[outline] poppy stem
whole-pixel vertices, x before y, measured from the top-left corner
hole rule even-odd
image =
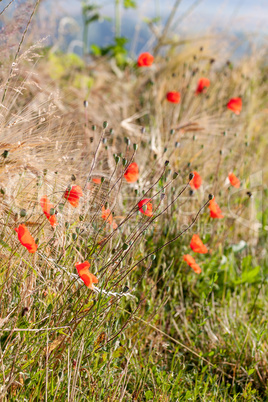
[[[159,247],[152,252],[148,254],[131,267],[125,274],[126,275],[122,276],[120,280],[118,281],[113,285],[112,284],[112,288],[118,285],[128,274],[142,262],[149,257],[175,241],[191,228],[194,225],[198,218],[202,210],[209,204],[210,200],[208,200],[199,210],[189,226],[181,232],[174,238],[163,245]]]

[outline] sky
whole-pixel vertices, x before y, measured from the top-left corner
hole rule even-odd
[[[268,0],[181,0],[180,4],[174,17],[171,31],[173,35],[176,34],[181,38],[221,32],[232,35],[246,35],[254,39],[268,34]],[[81,8],[82,0],[43,0],[40,4],[38,17],[40,26],[40,35],[46,33],[50,34],[50,44],[56,43],[63,31],[68,46],[64,50],[70,51],[69,47],[78,53],[82,42],[83,29]],[[134,10],[121,8],[121,35],[129,38],[129,48],[135,54],[150,46],[151,33],[144,19],[159,17],[156,27],[163,27],[169,15],[176,0],[137,0],[138,7]],[[104,17],[102,21],[91,24],[89,28],[89,44],[96,43],[101,46],[109,45],[114,36],[114,17],[115,13],[114,0],[83,0],[89,4],[95,4],[101,6],[100,13]],[[10,12],[19,2],[31,3],[35,0],[15,0],[10,8]],[[7,4],[11,0],[1,0],[0,5],[0,13]],[[106,18],[110,18],[109,22]]]

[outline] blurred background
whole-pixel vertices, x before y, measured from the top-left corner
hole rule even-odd
[[[153,48],[162,29],[170,19],[169,31],[174,39],[179,40],[190,39],[196,41],[205,39],[210,40],[218,36],[225,36],[226,42],[221,44],[224,51],[228,46],[228,51],[235,58],[251,51],[253,47],[262,45],[268,33],[268,4],[267,0],[162,0],[119,0],[109,1],[105,0],[93,1],[87,0],[83,1],[75,0],[62,1],[41,0],[38,5],[38,12],[35,18],[37,23],[32,28],[36,40],[47,36],[46,44],[64,52],[70,52],[85,56],[91,53],[99,56],[104,49],[115,44],[115,38],[121,38],[116,44],[126,49],[130,57],[134,57],[141,52]],[[9,6],[1,20],[2,27],[5,19],[22,19],[21,6],[30,8],[35,2],[22,0],[18,1],[2,0],[0,7],[0,12]]]

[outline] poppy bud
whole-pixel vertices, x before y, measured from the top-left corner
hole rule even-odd
[[[165,166],[168,166],[169,165],[169,161],[167,159],[165,162]]]
[[[191,197],[194,193],[195,192],[191,189],[189,192],[189,194]]]
[[[120,160],[120,157],[118,155],[114,156],[114,157],[116,164],[118,164]]]
[[[105,180],[105,177],[101,177],[101,182],[102,184]]]
[[[181,145],[180,144],[179,142],[175,142],[175,148],[177,148]]]
[[[103,123],[103,128],[106,129],[108,127],[108,123],[109,122],[105,121]]]
[[[187,167],[190,167],[191,165],[191,163],[189,161],[187,164]]]
[[[25,209],[21,209],[20,212],[20,217],[25,217],[27,215],[27,211]]]
[[[77,239],[77,237],[76,233],[72,233],[72,239],[75,240]]]
[[[96,126],[94,125],[92,125],[92,130],[95,131],[96,131]]]
[[[157,157],[157,154],[154,154],[154,158],[156,161]]]
[[[179,173],[175,172],[173,174],[173,180],[175,180],[177,178],[178,174]]]
[[[88,101],[86,100],[84,100],[83,104],[86,109],[88,106]]]
[[[112,127],[109,132],[111,136],[112,135],[114,134],[114,131]]]
[[[128,249],[129,247],[130,246],[126,243],[124,243],[122,247],[124,251]]]
[[[72,173],[71,180],[74,181],[76,180],[76,176],[73,174]]]
[[[152,262],[153,261],[156,259],[156,255],[154,254],[152,254],[150,258],[151,258]]]
[[[126,166],[127,164],[127,159],[123,158],[122,161],[123,166]]]
[[[189,181],[190,181],[194,178],[194,174],[192,173],[190,173],[189,176]]]
[[[141,129],[141,133],[144,134],[146,131],[145,127],[142,127]]]
[[[222,149],[221,151],[220,149],[219,154],[222,155],[223,153]]]
[[[51,208],[49,212],[51,216],[54,215],[55,215],[55,209],[53,208]]]
[[[106,144],[107,140],[107,138],[103,138],[103,141],[102,139],[103,144]]]
[[[170,130],[170,135],[173,135],[175,132],[175,130],[173,129]]]
[[[61,203],[58,205],[60,211],[62,212],[64,207],[64,205],[65,204]]]
[[[252,194],[249,190],[246,194],[247,194],[249,198],[253,195]]]
[[[147,209],[147,205],[146,204],[142,206],[142,209],[145,213]]]
[[[193,135],[193,141],[197,140],[196,139],[196,135]]]
[[[138,144],[133,144],[133,148],[135,152],[138,148]]]
[[[9,154],[9,152],[10,151],[6,150],[2,153],[3,158],[7,158]]]
[[[214,195],[213,194],[209,194],[208,199],[211,201],[214,197]]]
[[[135,195],[138,195],[139,192],[138,189],[135,189]]]
[[[167,147],[165,147],[163,152],[164,154],[167,150]]]

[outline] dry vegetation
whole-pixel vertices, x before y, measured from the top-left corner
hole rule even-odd
[[[266,153],[267,105],[267,67],[263,50],[232,65],[216,54],[212,43],[202,46],[188,45],[178,52],[171,46],[166,58],[157,57],[152,67],[137,69],[135,62],[121,70],[110,59],[96,59],[88,66],[80,59],[72,55],[55,54],[36,45],[20,52],[11,66],[17,47],[8,59],[4,59],[11,31],[2,44],[0,138],[1,157],[0,164],[1,261],[0,266],[0,397],[2,401],[44,400],[51,401],[180,401],[184,400],[205,401],[262,401],[267,399],[267,259],[266,250],[268,214],[266,202],[267,190],[264,184],[267,177]],[[193,233],[199,233],[210,252],[196,257],[203,273],[197,276],[183,261],[183,255],[190,252],[189,242]],[[95,291],[88,289],[76,275],[75,262],[90,261],[90,270],[100,280]],[[38,245],[37,253],[31,254],[20,243],[14,228],[25,223]],[[46,194],[54,206],[59,225],[52,229],[38,202]],[[70,185],[80,185],[84,192],[77,208],[73,208],[63,196]],[[225,216],[222,220],[211,220],[207,206],[208,193],[213,193]],[[138,163],[140,174],[137,183],[127,183],[123,176],[127,166],[134,161]],[[242,96],[244,109],[238,117],[225,107],[232,96]],[[154,215],[150,218],[138,212],[137,203],[144,198],[152,198]],[[194,192],[189,189],[189,173],[198,170],[203,179],[202,187]],[[212,84],[205,94],[195,95],[198,78],[208,76]],[[226,179],[231,170],[242,180],[242,188],[235,194]],[[165,97],[168,90],[180,90],[182,101],[174,106]],[[102,218],[102,206],[110,209],[116,229]],[[101,183],[95,184],[91,178],[101,178]]]

